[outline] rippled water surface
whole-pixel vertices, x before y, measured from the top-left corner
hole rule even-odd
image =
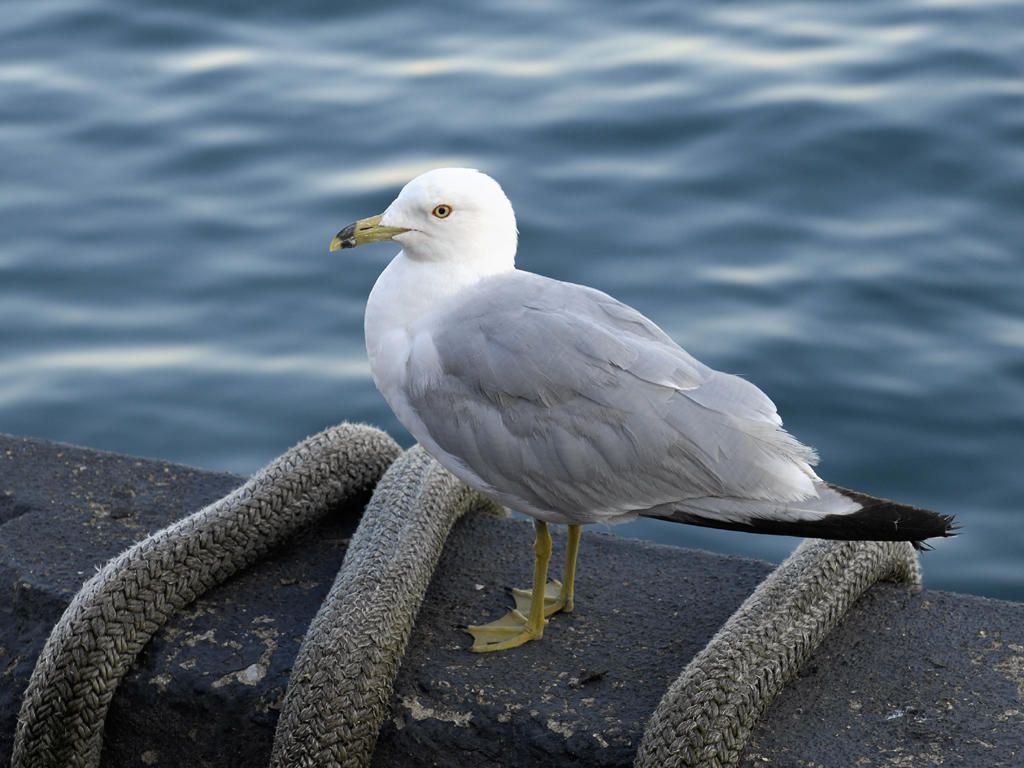
[[[365,296],[396,247],[387,244],[331,255],[326,246],[344,224],[382,211],[405,181],[430,167],[468,164],[499,179],[518,211],[521,267],[600,288],[644,311],[704,363],[748,376],[775,400],[791,432],[821,452],[820,474],[838,484],[959,515],[964,533],[923,558],[926,586],[1024,600],[1024,6],[1016,2],[610,2],[378,3],[342,10],[332,3],[5,0],[0,27],[0,430],[249,474],[308,434],[343,420],[369,421],[410,443],[370,380],[360,329]],[[615,529],[628,535],[779,561],[795,541],[644,521]]]

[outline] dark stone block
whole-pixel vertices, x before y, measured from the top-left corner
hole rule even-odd
[[[542,641],[498,654],[473,654],[461,625],[490,621],[513,605],[507,588],[526,585],[532,571],[532,526],[525,521],[471,513],[454,528],[419,615],[373,762],[374,766],[631,766],[645,724],[669,684],[772,568],[766,563],[665,547],[587,530],[581,544],[575,612],[553,616]],[[1024,605],[880,584],[859,601],[760,721],[741,763],[749,766],[926,765],[990,766],[1019,764],[1024,734]],[[115,695],[106,728],[103,767],[267,766],[280,704],[302,636],[334,579],[365,500],[357,500],[254,566],[201,597],[157,633]],[[225,495],[245,478],[46,442],[0,436],[0,764],[8,764],[21,694],[48,633],[81,583],[102,563],[135,541]],[[552,576],[560,576],[564,530],[557,527]]]

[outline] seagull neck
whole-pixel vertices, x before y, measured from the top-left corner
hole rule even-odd
[[[487,277],[516,269],[513,265],[495,265],[491,260],[475,260],[459,262],[424,262],[410,258],[403,253],[399,253],[382,272],[368,298],[365,319],[365,327],[368,344],[388,331],[403,327],[408,332],[419,318],[460,291]]]

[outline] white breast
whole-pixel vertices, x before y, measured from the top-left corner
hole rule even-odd
[[[426,443],[429,436],[422,433],[422,424],[411,410],[404,392],[409,380],[410,365],[416,367],[418,384],[427,385],[440,373],[436,350],[431,339],[431,328],[443,319],[443,309],[455,303],[458,292],[490,275],[509,270],[507,264],[479,260],[444,263],[418,261],[401,252],[389,264],[379,277],[368,298],[364,321],[365,338],[371,370],[376,385],[401,421],[420,442]]]

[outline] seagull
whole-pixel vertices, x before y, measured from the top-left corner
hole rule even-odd
[[[826,539],[908,541],[921,550],[924,539],[954,535],[953,517],[869,496],[828,484],[813,471],[818,455],[786,432],[770,398],[746,379],[713,370],[687,353],[653,322],[634,309],[597,290],[516,269],[517,231],[513,207],[497,182],[475,169],[442,167],[410,181],[384,213],[346,226],[333,240],[330,251],[389,240],[402,246],[372,287],[365,311],[365,338],[373,379],[399,420],[434,459],[483,496],[535,518],[536,556],[532,590],[514,590],[517,608],[495,622],[466,629],[474,636],[473,651],[502,651],[541,637],[549,615],[572,610],[576,559],[582,524],[622,522],[644,516],[715,528]],[[567,524],[569,533],[563,581],[546,582],[552,546],[547,524]]]

